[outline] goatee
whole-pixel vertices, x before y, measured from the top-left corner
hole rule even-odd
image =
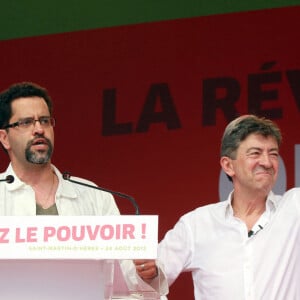
[[[50,140],[44,137],[42,138],[45,139],[48,146],[48,150],[46,152],[44,151],[34,151],[30,150],[33,142],[31,140],[28,144],[25,150],[25,156],[27,161],[32,163],[35,164],[44,164],[48,162],[49,162],[53,152],[53,146]]]

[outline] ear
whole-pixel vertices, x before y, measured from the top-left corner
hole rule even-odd
[[[220,164],[224,172],[231,177],[234,175],[234,171],[232,163],[232,159],[226,156],[222,156],[220,160]]]
[[[0,129],[0,142],[1,142],[3,146],[6,150],[9,149],[10,145],[9,143],[7,131],[4,129]]]

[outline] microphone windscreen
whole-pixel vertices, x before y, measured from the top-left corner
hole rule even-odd
[[[11,183],[14,182],[14,176],[10,175],[7,175],[6,177],[6,181],[7,183]]]
[[[68,180],[69,180],[71,176],[69,172],[63,172],[62,177],[63,175],[63,179]]]

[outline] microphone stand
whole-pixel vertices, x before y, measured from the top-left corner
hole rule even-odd
[[[135,214],[138,215],[140,214],[140,211],[138,206],[134,198],[126,194],[100,187],[78,181],[73,180],[71,179],[71,175],[69,172],[65,172],[61,175],[63,175],[63,179],[67,180],[74,183],[82,185],[88,187],[104,191],[118,196],[126,199],[130,200],[133,205],[135,208]]]

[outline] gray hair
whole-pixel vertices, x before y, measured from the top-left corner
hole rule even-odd
[[[258,117],[254,115],[244,115],[235,119],[229,123],[225,129],[222,139],[221,144],[221,157],[226,156],[235,159],[236,155],[236,151],[242,141],[246,139],[250,134],[258,134],[266,137],[271,136],[275,138],[277,142],[278,146],[280,146],[282,141],[282,137],[281,132],[279,128],[275,123],[270,120],[263,117]]]

